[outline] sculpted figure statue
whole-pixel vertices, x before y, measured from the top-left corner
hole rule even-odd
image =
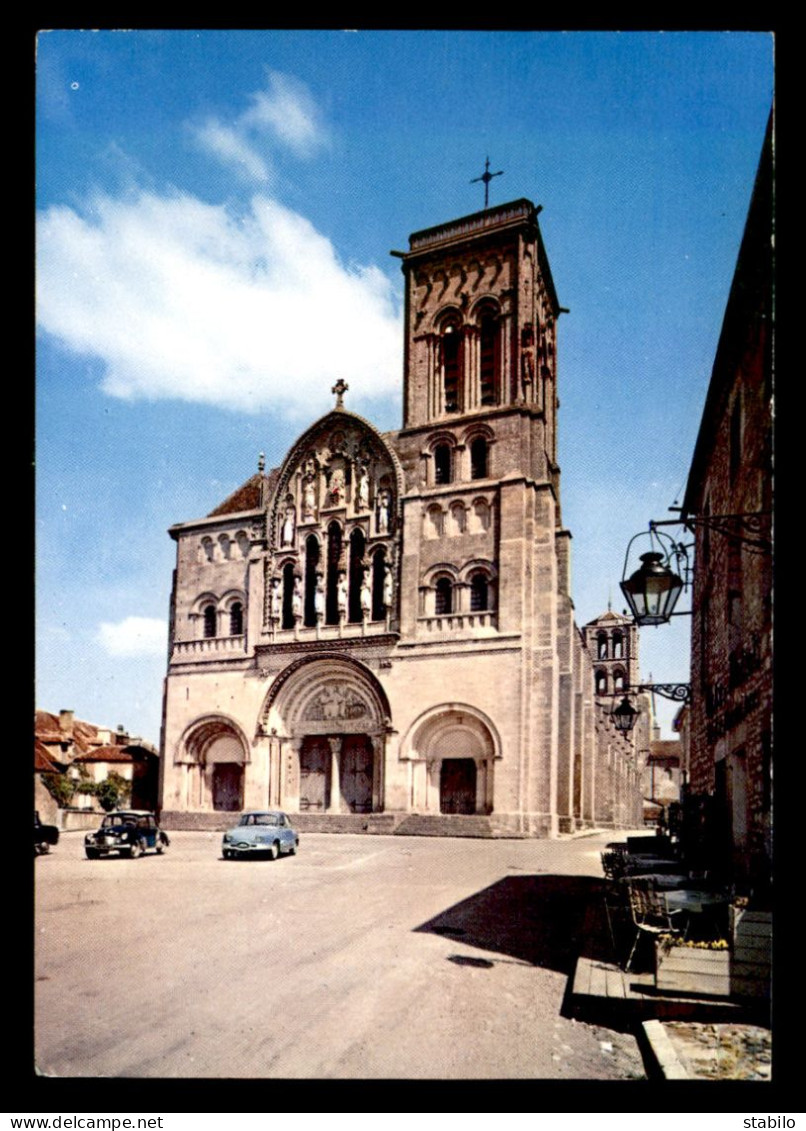
[[[368,570],[365,570],[363,576],[360,588],[360,606],[363,620],[369,619],[371,614],[372,602],[372,597],[368,577]]]
[[[277,621],[281,615],[282,596],[280,588],[281,584],[281,578],[278,576],[271,578],[270,601],[270,618]]]
[[[389,532],[390,508],[391,499],[389,491],[385,489],[380,494],[378,508],[378,530],[379,534],[385,534]]]
[[[315,517],[315,504],[316,500],[315,483],[313,476],[309,475],[305,479],[303,485],[302,508],[302,517],[306,520],[311,519]]]
[[[321,624],[325,618],[326,598],[323,573],[317,571],[316,578],[316,585],[314,597],[314,605],[317,622]]]
[[[302,582],[300,577],[295,577],[292,598],[292,609],[294,618],[298,622],[302,620],[303,614],[303,601]]]
[[[346,617],[348,609],[348,588],[346,576],[345,572],[340,572],[337,585],[337,604],[340,619]]]
[[[385,568],[385,572],[383,586],[383,604],[388,609],[391,607],[393,599],[393,589],[392,568],[391,563],[386,563]]]
[[[289,506],[286,510],[282,530],[282,547],[289,547],[293,545],[295,526],[295,512],[293,506]]]
[[[332,506],[338,506],[343,501],[345,484],[344,473],[341,469],[336,469],[331,477],[330,492],[330,501]]]
[[[357,510],[369,510],[369,475],[366,467],[361,467],[358,476]]]

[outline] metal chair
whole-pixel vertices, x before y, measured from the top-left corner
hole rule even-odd
[[[635,938],[624,971],[630,970],[639,940],[642,934],[655,938],[662,934],[681,935],[681,931],[674,922],[675,917],[682,913],[668,908],[665,893],[656,889],[653,885],[627,881],[630,909],[634,926],[636,930]]]
[[[618,853],[610,851],[605,851],[601,853],[601,863],[604,876],[607,880],[614,881],[620,879],[624,874],[623,858]]]

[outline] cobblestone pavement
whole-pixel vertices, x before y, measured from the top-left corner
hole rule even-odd
[[[680,1061],[690,1077],[697,1079],[767,1081],[771,1079],[772,1065],[772,1035],[769,1029],[747,1024],[712,1024],[689,1022],[664,1022],[664,1029],[669,1037]]]
[[[407,837],[303,836],[298,856],[275,861],[223,861],[219,833],[175,833],[166,856],[86,861],[80,834],[66,834],[54,854],[36,859],[36,1058],[39,1071],[52,1076],[404,1079],[639,1079],[645,1071],[635,1038],[562,1017],[563,996],[575,960],[586,900],[599,872],[599,851],[612,834],[555,841],[494,841]]]

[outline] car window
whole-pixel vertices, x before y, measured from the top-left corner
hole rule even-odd
[[[272,814],[258,814],[255,819],[256,823],[262,826],[276,826],[278,822],[276,816]]]

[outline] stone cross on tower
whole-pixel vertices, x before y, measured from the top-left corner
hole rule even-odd
[[[344,408],[343,401],[344,393],[349,390],[349,385],[342,379],[340,377],[332,388],[331,392],[336,395],[337,398],[335,408],[340,409]]]
[[[485,189],[485,204],[484,202],[485,211],[488,207],[489,187],[490,181],[496,176],[503,175],[503,171],[499,171],[494,173],[490,173],[489,168],[489,157],[487,157],[485,164],[485,171],[480,177],[472,179],[470,183],[474,183],[483,182]]]

